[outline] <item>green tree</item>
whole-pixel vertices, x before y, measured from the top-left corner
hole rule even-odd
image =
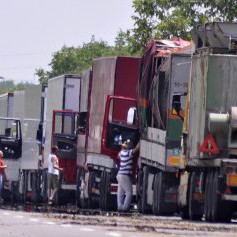
[[[36,73],[35,73],[39,78],[39,80],[40,84],[47,85],[48,75],[49,74],[45,71],[43,70],[45,69],[40,68],[38,69],[36,69]]]
[[[4,80],[0,82],[0,94],[3,94],[7,92],[11,92],[17,90],[24,90],[28,87],[34,85],[28,82],[20,82],[16,84],[15,84],[13,80]]]
[[[79,74],[86,69],[92,66],[92,59],[104,56],[127,55],[129,54],[126,44],[126,39],[125,35],[119,33],[115,41],[115,47],[109,46],[104,40],[96,41],[93,35],[89,43],[83,43],[83,45],[78,47],[69,47],[63,46],[61,50],[53,54],[52,59],[50,63],[51,69],[50,71],[46,71],[41,68],[36,70],[36,74],[39,78],[39,82],[42,84],[47,84],[48,79],[62,74],[71,73],[75,73]]]
[[[134,21],[134,29],[130,32],[129,39],[132,52],[138,52],[142,50],[149,39],[156,38],[165,38],[174,36],[178,36],[185,39],[190,39],[190,29],[194,27],[195,25],[209,21],[231,21],[233,22],[237,20],[237,0],[175,0],[171,1],[167,0],[133,0],[134,15],[132,17]]]

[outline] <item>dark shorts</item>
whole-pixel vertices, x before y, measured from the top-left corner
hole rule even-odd
[[[55,174],[48,173],[48,188],[50,189],[54,189],[58,187],[59,176],[57,175],[53,175]]]

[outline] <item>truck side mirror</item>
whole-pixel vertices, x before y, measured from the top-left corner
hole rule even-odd
[[[127,116],[127,124],[129,125],[133,125],[135,123],[136,113],[137,109],[134,107],[130,107],[132,108],[129,108]]]

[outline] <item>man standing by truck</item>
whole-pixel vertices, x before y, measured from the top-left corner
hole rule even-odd
[[[3,181],[5,177],[5,168],[7,168],[3,159],[3,153],[0,149],[0,203],[1,205],[3,201],[2,196],[3,185]]]
[[[121,151],[119,152],[118,157],[120,161],[120,165],[117,177],[118,183],[117,203],[117,207],[119,212],[128,212],[130,208],[132,197],[132,183],[133,163],[133,156],[139,149],[139,142],[133,150],[132,148],[132,144],[133,144],[130,140],[126,140],[121,146]]]

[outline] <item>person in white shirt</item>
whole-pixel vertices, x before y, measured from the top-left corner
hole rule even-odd
[[[52,146],[51,151],[48,158],[48,200],[49,200],[48,204],[53,204],[58,188],[59,174],[59,172],[63,170],[59,167],[59,163],[58,158],[56,154],[58,150],[58,147],[56,146]]]

